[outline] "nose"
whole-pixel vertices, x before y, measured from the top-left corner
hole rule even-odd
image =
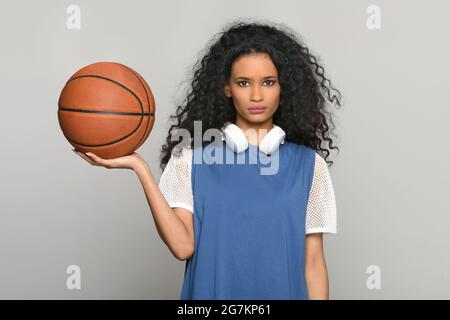
[[[261,101],[262,99],[262,93],[260,88],[258,87],[260,86],[254,86],[251,91],[251,95],[250,99],[253,101]]]

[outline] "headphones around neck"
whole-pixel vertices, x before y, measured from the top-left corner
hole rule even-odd
[[[222,128],[222,141],[225,141],[230,148],[234,151],[238,153],[245,151],[249,145],[247,138],[243,130],[233,123],[227,122]],[[263,138],[258,146],[259,150],[268,155],[276,151],[280,144],[284,144],[285,136],[285,132],[277,125],[273,124],[273,128],[269,130]]]

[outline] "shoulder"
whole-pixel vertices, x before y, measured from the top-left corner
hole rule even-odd
[[[314,170],[317,172],[324,172],[328,171],[328,164],[322,156],[314,149],[303,144],[299,144],[294,142],[288,141],[286,142],[288,147],[294,150],[304,156],[302,157],[304,160],[306,155],[306,159],[309,159],[311,163],[314,163]]]
[[[295,150],[298,153],[303,154],[308,156],[312,159],[314,159],[314,157],[319,156],[314,149],[303,144],[296,143],[291,141],[286,141],[285,144],[286,144],[288,148]]]
[[[315,165],[317,169],[326,170],[328,170],[328,165],[324,158],[318,153],[315,151],[314,150],[315,158]]]
[[[175,147],[171,150],[171,155],[166,166],[163,171],[162,175],[170,174],[177,175],[189,175],[191,171],[191,167],[192,151],[189,147]]]
[[[188,146],[184,146],[182,147],[174,148],[172,151],[171,158],[170,158],[173,162],[178,163],[185,163],[186,165],[190,165],[192,157],[192,149]]]

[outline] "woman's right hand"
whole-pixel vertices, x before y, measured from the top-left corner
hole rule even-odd
[[[134,170],[137,165],[145,161],[138,153],[134,152],[132,154],[116,158],[110,159],[104,159],[90,152],[88,152],[85,154],[74,149],[72,150],[81,157],[92,165],[96,166],[100,166],[104,167],[108,169],[120,168],[124,168]]]

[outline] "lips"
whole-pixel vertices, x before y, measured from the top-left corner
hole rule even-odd
[[[247,108],[252,111],[252,110],[255,111],[261,111],[266,109],[266,107],[262,106],[256,106],[252,107]]]
[[[268,108],[261,106],[254,106],[256,107],[252,107],[248,108],[249,112],[252,113],[259,113],[266,112],[264,111]]]

